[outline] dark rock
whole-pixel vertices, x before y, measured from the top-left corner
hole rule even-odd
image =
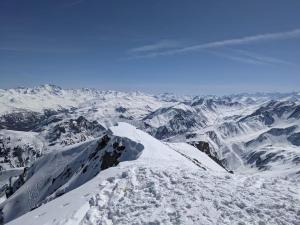
[[[124,113],[128,110],[127,109],[121,106],[116,108],[115,107],[115,111],[120,113]]]
[[[51,145],[54,145],[60,142],[60,144],[65,145],[69,145],[87,140],[88,137],[96,137],[101,136],[106,129],[96,121],[90,121],[85,118],[86,117],[81,116],[76,119],[72,119],[61,122],[57,124],[52,128],[49,130],[46,139],[48,139]]]
[[[223,168],[227,171],[229,172],[225,166],[223,165],[222,161],[218,159],[215,155],[213,155],[210,149],[209,144],[210,143],[202,141],[199,141],[195,142],[188,142],[188,144],[190,144],[195,147],[202,152],[204,152],[206,154],[213,160]]]
[[[294,145],[296,146],[300,146],[300,133],[298,132],[299,133],[295,133],[289,136],[287,139],[289,141]]]

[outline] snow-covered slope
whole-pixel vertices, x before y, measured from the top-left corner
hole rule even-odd
[[[0,115],[4,115],[15,111],[24,110],[35,112],[42,112],[46,109],[58,110],[63,108],[67,109],[74,108],[81,108],[78,112],[81,116],[82,113],[93,112],[93,118],[110,118],[111,114],[120,116],[123,112],[126,115],[134,117],[138,117],[145,114],[145,112],[151,111],[161,107],[164,102],[166,102],[152,95],[145,94],[140,92],[129,92],[107,91],[102,91],[95,89],[81,88],[83,89],[63,89],[60,87],[53,85],[42,85],[34,88],[24,88],[8,89],[6,90],[0,89],[0,103],[1,107],[0,111]]]
[[[32,144],[18,141],[18,142],[13,141],[11,132],[15,132],[23,131],[24,137],[18,136],[22,139],[34,133],[38,140],[43,140],[43,145],[45,149],[49,150],[64,146],[89,140],[99,136],[110,126],[119,121],[127,121],[138,126],[140,120],[149,113],[164,105],[168,105],[172,103],[158,99],[157,97],[138,92],[130,92],[102,91],[94,89],[63,89],[54,85],[43,85],[32,88],[20,88],[4,90],[0,90],[0,130],[2,128],[1,139],[4,145],[0,144],[1,149],[0,154],[1,159],[0,164],[1,168],[12,168],[21,166],[25,163],[9,163],[20,159],[14,155],[14,147],[20,148],[19,152],[28,152],[28,145],[32,146]],[[31,164],[36,158],[30,155],[26,159],[26,166]],[[33,150],[43,154],[43,151],[38,147]]]
[[[206,154],[202,152],[201,151],[190,144],[184,143],[168,143],[166,142],[167,145],[182,155],[190,160],[197,165],[204,168],[204,170],[209,170],[213,171],[226,172],[226,170],[217,163]]]
[[[146,116],[143,120],[146,130],[151,134],[157,138],[161,139],[165,139],[171,137],[175,135],[180,134],[199,129],[206,126],[206,120],[205,116],[198,113],[195,109],[188,105],[181,103],[165,108],[160,108]]]
[[[101,171],[108,168],[116,165],[120,162],[131,160],[135,160],[135,163],[152,163],[156,162],[159,166],[167,167],[173,164],[177,166],[183,165],[191,167],[199,167],[205,170],[210,169],[225,172],[222,168],[220,169],[209,157],[203,158],[199,157],[196,163],[189,158],[179,154],[158,140],[126,123],[119,123],[119,125],[111,128],[100,138],[67,148],[49,153],[37,161],[22,174],[19,178],[23,185],[13,193],[11,197],[0,206],[4,222],[9,221],[41,205],[41,204],[58,197],[73,189],[78,187],[92,178]],[[191,153],[199,151],[192,147],[181,146]]]
[[[85,99],[81,98],[79,94],[75,92],[71,94],[70,91],[64,90],[58,86],[52,85],[43,85],[37,87],[31,88],[19,87],[21,88],[2,90],[4,89],[0,89],[0,99],[1,109],[0,113],[2,114],[16,110],[21,109],[25,109],[37,112],[43,111],[42,110],[48,108],[58,109],[62,107],[66,107],[75,106]]]
[[[0,200],[4,222],[28,212],[22,219],[30,224],[46,221],[51,224],[65,224],[67,220],[73,225],[73,218],[79,217],[82,224],[97,223],[103,221],[122,224],[169,223],[199,224],[201,220],[208,224],[232,224],[230,214],[235,218],[234,223],[259,224],[292,224],[299,219],[298,206],[300,163],[300,93],[246,94],[239,94],[227,96],[178,96],[170,94],[153,95],[137,92],[104,91],[93,89],[63,89],[54,85],[43,85],[37,87],[0,90]],[[59,215],[49,212],[59,206],[67,215]],[[98,148],[104,137],[108,137],[107,147]],[[142,210],[141,216],[137,215],[137,220],[132,220],[136,212]],[[231,193],[245,188],[246,193]],[[35,222],[30,219],[30,215],[37,218]],[[74,200],[77,194],[84,197]],[[282,217],[283,211],[290,218]],[[93,195],[90,204],[85,203]],[[273,217],[280,217],[279,222],[274,220]],[[127,209],[119,212],[121,206]],[[259,207],[263,208],[261,212],[256,211]],[[216,188],[215,184],[225,184]],[[45,211],[40,211],[45,207],[50,207]],[[219,199],[214,202],[213,195]],[[266,196],[257,197],[256,193]],[[267,210],[271,207],[274,214]],[[202,191],[204,187],[207,199]],[[253,216],[261,214],[259,219]],[[119,122],[118,126],[110,127]],[[233,171],[233,175],[226,171]],[[256,207],[250,205],[252,201]],[[278,206],[276,202],[285,206]],[[86,210],[79,210],[82,206]],[[109,217],[116,214],[116,218]],[[196,191],[199,195],[193,196]]]
[[[43,153],[45,149],[45,140],[41,137],[40,137],[38,133],[34,132],[29,132],[6,130],[0,130],[0,171],[6,169],[18,167],[30,166],[33,161],[39,157]]]
[[[241,175],[228,173],[201,153],[197,149],[186,144],[165,144],[140,130],[126,123],[119,123],[118,125],[110,128],[107,135],[125,146],[126,156],[121,154],[120,164],[102,171],[88,182],[73,190],[8,223],[12,225],[69,224],[75,225],[110,224],[198,224],[202,225],[227,224],[298,224],[300,217],[299,178],[282,175],[274,175],[267,172],[253,175]],[[87,152],[82,148],[96,149],[92,147],[97,142],[96,140],[68,148],[66,153]],[[112,142],[108,142],[104,149],[113,149]],[[12,197],[12,200],[19,193],[25,191],[20,188]],[[11,205],[11,211],[17,214],[18,210]],[[43,164],[38,163],[40,171],[44,171]],[[4,210],[4,218],[8,218],[8,212]],[[35,179],[47,179],[38,175]],[[34,180],[34,174],[28,181]],[[47,171],[51,174],[56,171]]]

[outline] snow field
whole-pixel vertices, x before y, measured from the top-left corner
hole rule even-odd
[[[258,176],[248,177],[243,177],[235,175],[228,175],[224,176],[208,173],[200,169],[191,169],[175,167],[163,168],[144,166],[125,169],[119,177],[112,177],[100,183],[98,189],[98,193],[90,199],[90,207],[80,224],[84,225],[101,224],[105,225],[114,224],[200,224],[206,225],[225,224],[231,225],[234,224],[240,225],[251,224],[268,225],[281,224],[289,225],[294,224],[299,224],[300,218],[299,182],[296,187],[291,181],[278,178],[263,178]]]

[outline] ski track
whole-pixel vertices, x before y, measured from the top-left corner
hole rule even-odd
[[[266,225],[278,224],[283,225],[298,225],[300,220],[300,212],[299,185],[295,185],[295,181],[287,180],[280,178],[270,178],[258,176],[248,176],[216,174],[210,174],[201,170],[182,169],[177,167],[164,169],[146,166],[141,166],[128,169],[118,177],[111,177],[99,184],[99,192],[91,198],[89,202],[90,207],[79,225],[106,224],[146,224],[150,225],[163,224],[197,224],[202,225],[219,224],[230,225],[234,224],[241,225],[251,224]]]

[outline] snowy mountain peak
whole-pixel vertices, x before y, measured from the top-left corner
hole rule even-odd
[[[8,188],[9,192],[9,199],[0,205],[0,209],[2,216],[0,220],[7,222],[56,198],[78,187],[91,179],[100,172],[115,166],[130,165],[134,166],[139,165],[150,165],[158,167],[186,167],[186,168],[216,171],[225,173],[225,171],[208,157],[203,159],[204,154],[199,152],[195,147],[183,145],[175,148],[167,145],[129,124],[120,122],[115,126],[111,127],[101,138],[57,150],[45,155],[24,171],[14,183]],[[15,211],[16,207],[20,210]]]
[[[43,90],[43,89],[48,91],[50,93],[56,93],[61,91],[62,89],[61,87],[53,84],[44,84],[46,85],[42,85],[35,88],[33,89],[39,90]]]

